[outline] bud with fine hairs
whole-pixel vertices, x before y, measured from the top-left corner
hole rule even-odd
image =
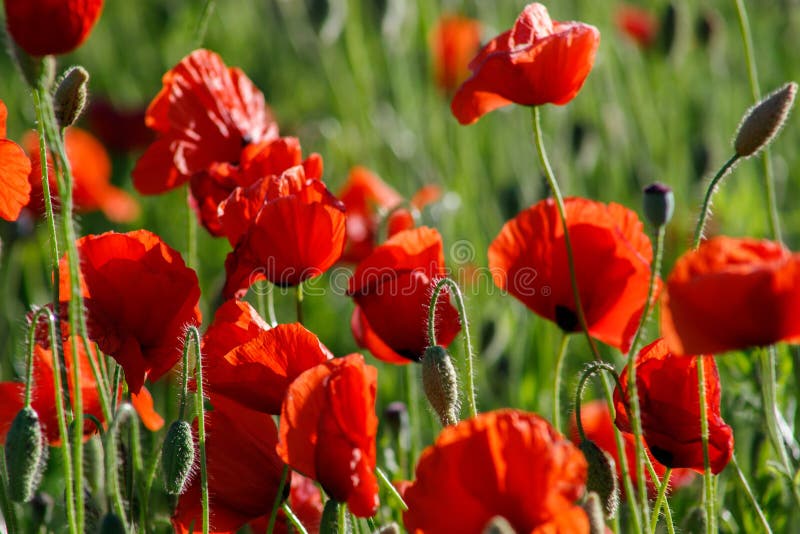
[[[766,97],[749,109],[741,121],[734,142],[734,148],[737,155],[744,158],[754,155],[770,143],[781,129],[785,122],[793,105],[797,91],[797,83],[789,82]]]
[[[7,434],[5,448],[5,458],[8,474],[8,488],[10,500],[24,504],[32,499],[41,479],[44,467],[46,463],[48,449],[44,445],[44,438],[38,414],[31,406],[25,406],[14,418]]]
[[[59,82],[53,97],[55,115],[60,128],[65,128],[74,124],[80,116],[86,106],[88,89],[89,73],[81,66],[73,66],[66,71]]]
[[[449,426],[458,422],[459,402],[457,375],[450,356],[443,347],[436,345],[427,348],[422,361],[423,368],[422,373],[423,388],[430,404],[439,418],[442,426]]]
[[[603,513],[603,508],[600,497],[594,492],[589,492],[585,501],[582,506],[588,517],[589,521],[589,534],[605,534],[606,528]]]
[[[596,493],[603,511],[606,518],[611,518],[615,516],[618,510],[620,498],[615,463],[612,457],[590,440],[585,440],[580,443],[579,447],[588,462],[588,473],[586,487],[588,492]]]
[[[161,463],[166,492],[172,495],[179,495],[183,492],[195,459],[195,453],[191,427],[185,420],[173,421],[168,430],[163,445]]]

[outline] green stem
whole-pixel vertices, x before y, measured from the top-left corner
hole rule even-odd
[[[668,500],[664,499],[662,506],[664,510],[664,517],[668,534],[675,534],[672,515]],[[659,484],[660,488],[660,483],[658,475],[649,457],[646,457],[646,466],[651,479],[654,484]],[[660,509],[655,509],[654,516],[655,518],[652,527],[655,530],[658,516]]]
[[[124,531],[129,532],[129,524],[122,496],[119,482],[118,461],[118,438],[120,426],[131,418],[135,421],[136,419],[135,411],[130,404],[122,403],[119,408],[107,431],[104,436],[104,443],[106,479],[106,493],[109,501],[113,507],[116,514],[124,526]]]
[[[670,478],[672,473],[672,467],[667,467],[662,480],[659,486],[656,500],[653,509],[653,514],[651,518],[651,534],[655,534],[661,509],[665,500],[666,491],[669,485]]]
[[[408,507],[401,495],[391,482],[385,472],[377,466],[376,471],[378,480],[391,495],[397,500],[401,507],[403,511],[408,510]]]
[[[466,368],[466,376],[465,385],[470,414],[470,417],[476,417],[478,413],[474,381],[474,371],[473,364],[474,354],[470,336],[468,319],[462,293],[456,282],[449,278],[444,278],[438,281],[433,291],[428,312],[428,335],[430,344],[434,346],[437,344],[435,331],[436,311],[438,300],[445,286],[449,287],[454,296],[461,323],[464,329],[464,344]]]
[[[743,0],[735,0],[740,30],[751,91],[754,102],[758,102],[761,98],[754,50],[747,12]],[[781,231],[776,198],[774,173],[769,148],[765,147],[762,156],[765,184],[765,193],[769,216],[768,222],[771,236],[775,241],[782,241]]]
[[[347,523],[347,511],[346,504],[341,502],[337,502],[337,530],[338,534],[348,534]]]
[[[200,333],[196,327],[190,326],[187,330],[184,346],[184,353],[188,350],[187,346],[193,343],[195,354],[195,374],[196,388],[195,407],[198,420],[198,446],[200,453],[201,487],[202,517],[202,534],[209,534],[209,521],[210,517],[207,464],[206,443],[204,398],[203,389],[203,376]]]
[[[699,245],[702,238],[707,218],[710,212],[711,201],[713,196],[716,191],[718,184],[723,177],[727,175],[739,158],[739,154],[734,154],[719,170],[710,183],[706,191],[704,199],[694,233],[693,246],[696,249]]]
[[[112,413],[116,413],[118,406],[119,393],[119,389],[122,377],[122,369],[120,365],[115,365],[113,378],[112,381],[111,409]]]
[[[704,356],[696,356],[697,368],[698,388],[700,411],[701,434],[703,449],[704,472],[703,479],[703,503],[706,514],[706,533],[711,534],[716,533],[716,518],[714,512],[714,503],[715,499],[713,481],[713,477],[710,467],[709,440],[709,430],[707,408],[707,397],[704,367]]]
[[[772,534],[771,528],[757,500],[752,491],[748,482],[737,461],[735,453],[731,457],[731,463],[746,494],[757,514],[761,523],[762,527],[767,534]]]
[[[553,426],[559,431],[561,427],[560,414],[560,395],[563,367],[569,341],[569,333],[563,332],[559,351],[557,357],[555,373],[555,379],[553,393]]]
[[[272,534],[274,530],[275,524],[277,519],[278,511],[281,507],[281,504],[283,500],[283,494],[289,473],[289,466],[284,464],[282,471],[280,480],[269,518],[267,530],[267,534]]]
[[[408,452],[409,456],[408,463],[412,471],[415,464],[418,453],[418,443],[420,422],[419,413],[417,402],[417,382],[415,372],[415,368],[413,364],[405,365],[406,376],[405,377],[406,400],[408,412],[409,424],[409,448]]]
[[[189,361],[189,351],[190,343],[184,343],[182,354],[181,386],[181,392],[178,416],[178,420],[184,420],[188,396],[189,370],[190,366]]]
[[[300,520],[296,515],[291,509],[288,503],[284,502],[281,508],[295,531],[299,534],[309,534],[305,528]]]
[[[187,202],[186,211],[187,237],[187,266],[197,272],[198,267],[197,252],[197,241],[198,225],[194,211]]]
[[[206,0],[203,7],[195,32],[195,47],[198,48],[202,46],[208,26],[208,23],[213,11],[215,4],[214,0]]]
[[[296,290],[296,308],[297,322],[303,325],[303,305],[302,307],[304,297],[303,296],[303,286],[302,282],[297,285]]]
[[[15,505],[8,496],[7,483],[8,475],[5,460],[5,451],[3,447],[0,447],[0,506],[2,506],[3,518],[8,531],[7,534],[17,534],[19,530]]]

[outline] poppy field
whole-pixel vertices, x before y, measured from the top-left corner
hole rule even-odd
[[[0,532],[20,533],[498,533],[800,533],[800,251],[800,126],[796,110],[800,8],[794,0],[590,2],[342,0],[3,0],[6,51],[0,63]]]

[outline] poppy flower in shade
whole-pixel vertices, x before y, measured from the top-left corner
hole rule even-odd
[[[277,430],[271,415],[262,413],[220,396],[213,402],[213,410],[206,412],[206,447],[209,493],[211,503],[210,518],[211,533],[234,532],[246,524],[270,514],[277,495],[284,464],[274,451],[278,440]],[[202,532],[201,478],[197,472],[188,483],[185,491],[179,498],[172,522],[176,532],[189,532],[190,525],[194,524],[193,532]],[[278,522],[279,531],[285,531],[284,521],[279,515]],[[196,420],[192,428],[197,432]],[[286,494],[290,488],[287,483]]]
[[[53,54],[65,54],[80,46],[86,39],[100,16],[103,6],[103,0],[4,0],[7,29],[16,43],[31,56],[43,56]]]
[[[587,514],[575,503],[584,494],[587,475],[587,464],[580,450],[558,433],[547,421],[535,414],[507,409],[485,413],[443,429],[433,446],[423,451],[416,468],[416,479],[403,495],[409,509],[402,516],[408,532],[430,534],[456,532],[467,534],[483,532],[486,525],[496,516],[504,517],[517,533],[590,532]]]
[[[0,218],[10,221],[16,221],[23,207],[29,203],[31,189],[28,179],[31,169],[31,163],[20,146],[6,138],[7,108],[2,100],[0,100]]]
[[[220,219],[225,233],[231,243],[238,243],[225,262],[227,277],[223,292],[226,298],[244,295],[250,286],[257,281],[266,279],[279,286],[294,286],[306,280],[320,275],[337,261],[341,255],[345,240],[345,212],[343,204],[332,195],[320,180],[307,178],[303,166],[296,166],[279,175],[265,178],[246,188],[237,188],[220,207]]]
[[[663,339],[658,339],[637,353],[635,364],[644,439],[653,455],[661,463],[670,467],[691,468],[701,473],[704,469],[704,459],[700,421],[700,403],[697,385],[697,359],[693,357],[674,356]],[[716,366],[712,356],[703,356],[707,401],[707,413],[709,429],[709,454],[711,469],[714,474],[721,472],[730,460],[733,453],[734,441],[732,428],[725,423],[720,414],[720,384]],[[614,394],[615,407],[617,412],[615,423],[619,429],[630,433],[631,427],[625,405],[628,382],[628,370],[626,366],[619,378],[623,391],[616,387]]]
[[[545,7],[537,2],[526,6],[516,21],[513,28],[492,39],[478,54],[469,65],[472,74],[457,91],[451,103],[451,110],[461,124],[470,124],[494,109],[514,103],[529,106],[536,106],[548,103],[563,105],[572,100],[581,88],[593,65],[600,38],[599,31],[593,26],[578,22],[564,22],[552,21]]]
[[[158,194],[179,186],[196,173],[208,171],[214,163],[238,163],[243,147],[251,143],[262,143],[278,136],[278,129],[261,93],[239,68],[227,68],[218,54],[200,48],[192,52],[163,76],[161,90],[148,107],[145,119],[147,126],[158,133],[158,138],[139,159],[132,173],[135,187],[143,194]]]
[[[481,26],[480,21],[457,15],[445,15],[439,19],[431,34],[430,40],[436,84],[439,88],[448,93],[452,93],[469,75],[469,64],[480,48]]]
[[[624,486],[621,482],[621,465],[614,435],[614,424],[608,408],[608,404],[603,400],[595,400],[582,404],[581,411],[582,425],[587,439],[592,441],[601,449],[611,455],[615,462],[618,479],[620,480],[620,487],[624,492]],[[694,470],[677,468],[672,471],[670,479],[670,488],[677,489],[689,485],[695,477]],[[636,463],[635,442],[633,434],[622,431],[626,457],[629,469],[635,469]],[[645,450],[658,476],[663,477],[666,467],[654,458],[649,449],[645,445]],[[570,425],[570,438],[576,445],[580,444],[574,413]],[[648,493],[653,499],[656,495],[656,488],[648,471],[646,474]],[[634,474],[631,479],[635,487],[637,482]]]
[[[437,280],[447,275],[441,236],[437,230],[425,227],[400,232],[375,249],[370,256],[360,263],[349,282],[348,293],[357,303],[350,323],[353,335],[359,346],[366,348],[377,358],[390,363],[403,364],[420,360],[429,344],[427,337],[428,310],[432,291]],[[447,291],[443,290],[437,304],[436,317],[437,343],[446,348],[462,328],[457,311],[450,302]]]
[[[619,30],[627,37],[642,48],[649,48],[654,45],[657,37],[659,24],[657,17],[652,13],[640,7],[629,5],[624,5],[618,8],[616,15],[616,24]]]
[[[293,471],[291,478],[291,485],[288,503],[295,516],[310,534],[319,534],[324,506],[320,490],[313,480]],[[249,523],[250,530],[255,533],[266,532],[268,527],[269,515],[265,515],[258,519]],[[274,532],[281,532],[279,523]],[[283,517],[283,512],[279,511],[279,518]]]
[[[138,393],[145,379],[156,380],[164,374],[180,359],[183,334],[186,325],[197,325],[202,321],[198,304],[200,293],[197,276],[193,270],[185,266],[180,254],[168,246],[156,235],[144,230],[121,234],[112,232],[84,237],[77,241],[78,254],[81,259],[81,284],[90,337],[103,352],[111,356],[123,367],[129,388],[134,393]],[[67,260],[65,256],[59,263],[61,285],[60,292],[62,303],[70,300],[70,289]]]
[[[651,243],[643,229],[643,225],[634,212],[618,204],[605,204],[581,198],[570,198],[565,201],[567,219],[581,301],[590,333],[594,338],[627,352],[639,322],[647,296],[652,255]],[[563,230],[554,200],[546,199],[522,212],[504,226],[489,248],[489,264],[495,284],[517,298],[538,315],[555,322],[566,332],[580,331],[571,282]]]
[[[112,168],[111,159],[103,146],[96,138],[86,131],[76,127],[69,127],[65,134],[65,147],[73,178],[73,197],[76,209],[83,213],[101,210],[108,219],[114,222],[131,222],[139,215],[139,207],[136,201],[125,191],[111,184]],[[31,202],[29,206],[37,215],[42,216],[45,212],[45,207],[42,188],[41,166],[38,135],[34,132],[28,132],[23,139],[24,146],[31,158],[32,167],[29,177],[31,189]],[[57,181],[50,154],[48,154],[48,161],[50,188],[53,202],[57,202]]]
[[[155,132],[147,127],[145,123],[146,110],[143,106],[123,107],[116,106],[106,97],[93,95],[86,114],[88,124],[91,131],[103,144],[111,150],[123,153],[129,153],[146,147],[155,140]]]
[[[225,353],[207,351],[205,355],[206,377],[206,390],[213,403],[218,395],[223,395],[256,410],[275,415],[279,414],[288,387],[295,378],[308,369],[333,357],[326,347],[322,345],[317,337],[298,323],[279,325],[271,329],[258,332],[250,339]]]
[[[336,501],[346,503],[353,514],[359,517],[372,517],[379,505],[377,480],[374,473],[376,466],[376,438],[378,422],[375,412],[377,369],[366,364],[359,353],[324,362],[304,372],[290,385],[282,408],[280,420],[280,440],[277,449],[278,454],[290,467],[319,482],[327,494]]]
[[[718,237],[702,243],[698,249],[682,256],[676,263],[667,281],[661,313],[662,334],[674,354],[716,353],[756,346],[766,346],[782,341],[794,343],[800,342],[800,316],[797,312],[800,307],[800,253],[792,253],[779,243],[749,239]]]

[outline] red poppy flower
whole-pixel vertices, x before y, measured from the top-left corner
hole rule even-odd
[[[658,19],[650,12],[640,7],[629,5],[623,5],[618,8],[616,15],[616,24],[619,30],[636,44],[643,48],[648,48],[654,45],[657,37],[659,24]]]
[[[618,204],[604,204],[581,198],[566,199],[566,215],[573,252],[580,296],[590,335],[623,351],[627,351],[640,319],[647,296],[652,255],[650,240],[643,231],[643,225],[634,212]],[[547,198],[522,212],[514,219],[506,223],[489,248],[489,264],[495,284],[517,298],[538,315],[555,322],[566,332],[580,331],[573,295],[563,231],[554,201]]]
[[[102,144],[91,134],[77,127],[69,127],[65,134],[65,146],[73,177],[73,191],[75,207],[81,212],[90,212],[100,209],[112,222],[130,222],[139,215],[139,205],[127,192],[111,184],[112,168],[111,159]],[[46,213],[42,189],[41,166],[38,135],[34,132],[28,132],[23,139],[23,144],[31,159],[32,167],[29,177],[31,189],[31,201],[29,206],[39,217]],[[50,155],[48,154],[50,188],[53,201],[58,202],[57,181]]]
[[[217,309],[212,323],[204,334],[202,341],[202,352],[208,364],[208,358],[221,357],[238,346],[256,337],[262,332],[267,331],[270,327],[250,304],[244,301],[233,299],[226,302]]]
[[[748,239],[718,237],[703,243],[697,250],[683,255],[676,263],[667,281],[667,290],[663,297],[661,324],[663,336],[674,354],[694,354],[722,352],[756,346],[766,346],[782,341],[793,343],[800,342],[800,316],[797,312],[800,307],[800,253],[793,253],[778,243]]]
[[[582,404],[581,411],[582,425],[587,439],[595,443],[598,447],[612,456],[615,462],[620,488],[624,490],[621,477],[621,466],[614,436],[613,422],[607,404],[605,400],[595,400]],[[637,483],[635,473],[636,459],[634,435],[630,433],[622,431],[627,463],[631,471],[629,475],[635,487]],[[694,470],[677,468],[672,471],[670,479],[670,487],[674,490],[689,485],[694,479]],[[645,445],[645,450],[658,476],[663,477],[666,467],[655,459],[649,449]],[[577,445],[580,441],[573,415],[570,425],[570,439]],[[654,499],[657,490],[650,475],[646,472],[648,494]]]
[[[169,247],[156,235],[144,230],[121,234],[112,232],[84,237],[76,241],[81,262],[81,283],[90,336],[103,352],[111,356],[123,367],[129,388],[133,393],[138,393],[145,379],[156,380],[168,371],[180,358],[184,328],[188,324],[200,324],[201,316],[198,305],[200,290],[196,273],[185,265],[179,253]],[[62,302],[69,301],[70,291],[67,260],[64,256],[59,265],[61,286],[60,293]]]
[[[34,347],[33,388],[32,406],[39,416],[48,443],[53,446],[59,446],[61,442],[59,434],[55,397],[53,374],[53,355],[50,349],[38,343]],[[0,444],[4,443],[6,435],[15,416],[24,406],[23,400],[25,384],[17,382],[1,382],[0,387]],[[105,423],[93,374],[83,344],[78,342],[83,411]],[[144,387],[138,396],[134,396],[132,402],[146,428],[154,431],[163,426],[163,419],[154,411],[152,397]],[[74,396],[73,358],[70,338],[66,339],[63,344],[70,398]],[[85,421],[84,436],[87,439],[98,430],[91,421]],[[90,344],[94,360],[98,359],[94,347]]]
[[[210,515],[211,533],[234,532],[249,522],[270,514],[277,494],[284,465],[275,452],[278,439],[276,426],[271,416],[254,410],[223,397],[214,400],[213,410],[206,413],[206,446],[209,492],[211,504]],[[202,532],[201,477],[196,472],[180,497],[172,521],[176,532],[187,533],[194,522],[193,532]],[[279,532],[285,532],[284,520],[279,517]],[[288,484],[285,489],[288,495]]]
[[[437,87],[448,93],[452,93],[469,75],[468,65],[480,48],[481,26],[480,21],[457,15],[447,15],[440,18],[431,34],[430,43],[433,56],[433,65]]]
[[[43,56],[53,54],[65,54],[80,46],[86,39],[100,16],[103,6],[103,0],[4,0],[6,15],[6,24],[9,32],[20,47],[32,56]]]
[[[456,93],[451,104],[451,110],[461,124],[470,124],[475,122],[483,115],[497,108],[514,103],[529,106],[551,103],[562,105],[573,99],[582,86],[592,67],[600,36],[596,27],[579,22],[560,22],[551,20],[546,8],[542,4],[534,3],[526,6],[516,21],[514,27],[491,40],[468,65],[473,75],[463,83]]]
[[[243,147],[251,143],[260,143],[276,137],[278,132],[262,94],[240,69],[226,67],[218,54],[200,48],[188,55],[162,77],[163,87],[147,109],[146,125],[158,133],[159,139],[149,147],[137,163],[133,171],[134,186],[143,194],[158,194],[181,185],[196,173],[208,171],[214,163],[238,163]]]
[[[285,171],[282,175],[265,178],[246,188],[237,188],[220,207],[220,219],[224,231],[231,243],[238,243],[225,262],[227,277],[224,294],[227,298],[244,295],[249,287],[257,281],[266,279],[279,286],[294,286],[306,280],[320,275],[337,261],[341,255],[345,239],[345,219],[344,206],[331,194],[320,180],[307,178],[303,166],[298,166]]]
[[[23,207],[28,204],[30,197],[30,186],[28,179],[31,169],[31,163],[20,146],[6,138],[7,109],[4,102],[0,99],[0,218],[10,221],[16,221]]]
[[[697,386],[697,362],[695,357],[674,356],[661,338],[639,351],[635,364],[644,438],[653,456],[666,466],[688,468],[703,472],[704,462],[700,422],[700,404]],[[720,414],[720,382],[713,356],[703,356],[707,401],[707,414],[709,426],[709,452],[711,469],[714,474],[721,472],[730,460],[733,453],[734,442],[732,429],[723,420]],[[617,413],[615,423],[623,431],[630,432],[631,428],[623,397],[627,398],[628,371],[626,366],[619,378],[624,391],[615,388],[614,399]]]
[[[218,395],[223,395],[258,411],[276,415],[280,413],[282,403],[291,382],[304,371],[330,359],[332,355],[316,336],[299,323],[279,325],[271,329],[258,332],[252,338],[224,353],[209,351],[205,354],[206,378],[206,389],[213,403]]]
[[[425,227],[400,232],[375,249],[372,254],[359,264],[349,283],[348,294],[353,297],[356,305],[351,321],[353,335],[359,346],[366,348],[377,358],[391,363],[402,364],[421,359],[429,343],[427,336],[428,309],[433,288],[438,279],[447,275],[441,236],[437,230]],[[443,291],[437,304],[436,317],[437,343],[445,347],[451,343],[461,328],[457,311],[448,299],[448,293]]]
[[[146,147],[155,140],[155,132],[147,127],[145,123],[146,108],[137,106],[131,107],[119,107],[106,97],[93,95],[86,114],[90,130],[109,150],[125,153],[136,151]]]
[[[352,354],[324,362],[304,372],[290,386],[282,408],[280,423],[280,440],[277,450],[279,456],[294,469],[320,483],[327,494],[334,500],[347,503],[351,512],[358,517],[372,517],[378,507],[378,484],[374,473],[376,465],[376,438],[378,421],[374,411],[377,385],[377,369],[365,364],[362,355]]]
[[[584,494],[587,472],[587,464],[580,450],[562,436],[545,420],[538,415],[507,409],[484,413],[444,429],[434,444],[422,453],[416,468],[416,480],[403,494],[409,509],[402,516],[408,532],[430,534],[456,532],[467,534],[483,532],[486,525],[494,516],[503,516],[517,532],[534,533],[557,532],[589,532],[589,523],[585,511],[574,503]]]

